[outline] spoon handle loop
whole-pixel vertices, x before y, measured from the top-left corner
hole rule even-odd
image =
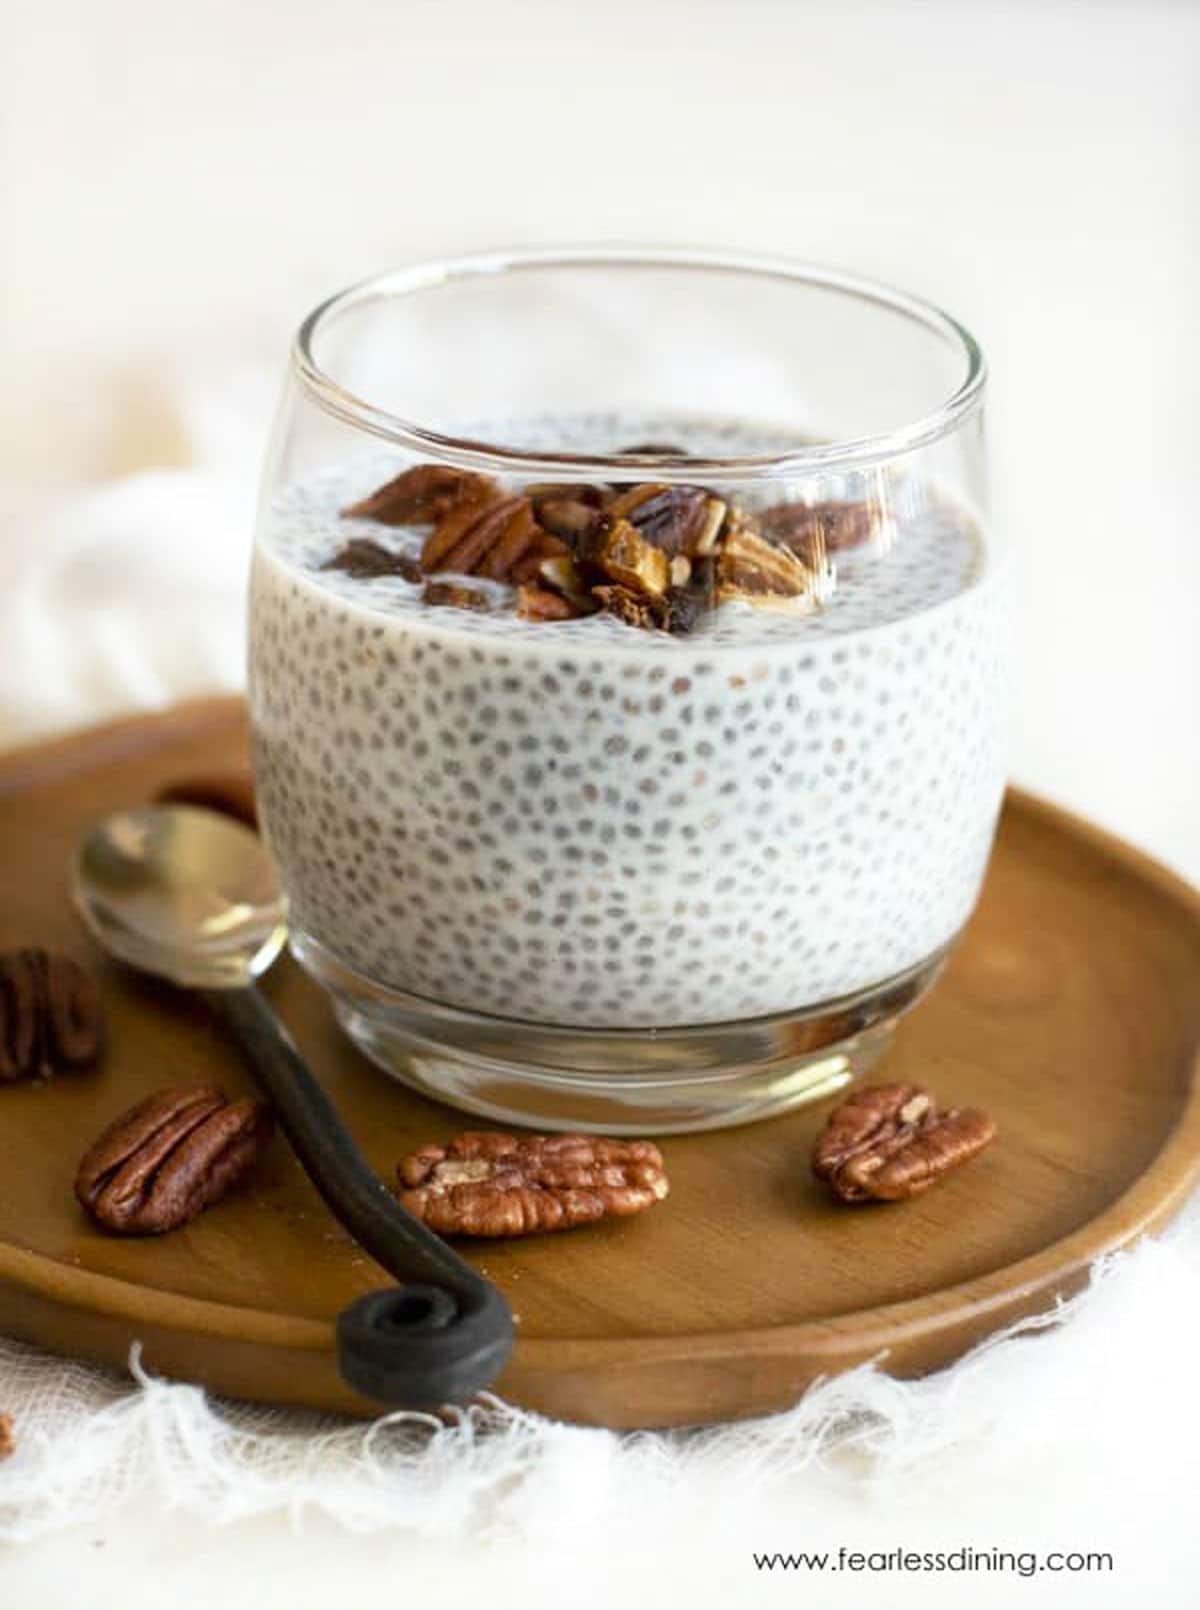
[[[446,1403],[467,1401],[496,1377],[513,1348],[512,1314],[503,1296],[437,1236],[406,1211],[376,1175],[265,997],[252,985],[203,991],[238,1041],[305,1170],[334,1216],[372,1257],[404,1283],[400,1289],[371,1292],[340,1314],[337,1326],[339,1365],[346,1381],[364,1394],[404,1407],[431,1409]]]

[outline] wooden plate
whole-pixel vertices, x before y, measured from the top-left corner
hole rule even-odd
[[[941,984],[902,1026],[882,1076],[927,1081],[946,1098],[987,1107],[1002,1127],[993,1149],[923,1198],[894,1207],[837,1207],[808,1177],[808,1151],[827,1107],[740,1129],[665,1142],[673,1195],[643,1217],[543,1239],[465,1247],[507,1294],[519,1319],[517,1353],[497,1388],[507,1399],[566,1419],[615,1427],[659,1426],[749,1415],[787,1406],[813,1378],[883,1353],[895,1374],[921,1373],[951,1360],[992,1330],[1081,1283],[1090,1261],[1168,1219],[1196,1179],[1200,1162],[1200,896],[1134,850],[1051,807],[1016,793],[1009,798],[984,899]],[[280,1139],[255,1183],[184,1230],[155,1241],[121,1241],[96,1232],[77,1211],[70,1186],[80,1152],[115,1112],[163,1083],[217,1074],[233,1089],[249,1084],[236,1056],[195,1002],[107,965],[81,930],[67,902],[67,864],[81,828],[110,809],[146,800],[168,782],[241,762],[246,741],[241,705],[220,699],[111,725],[0,759],[0,949],[31,942],[67,950],[97,970],[111,1006],[111,1050],[100,1073],[0,1090],[0,1330],[66,1353],[124,1365],[131,1341],[142,1339],[147,1367],[231,1395],[361,1413],[376,1412],[342,1385],[334,1368],[332,1316],[384,1277],[331,1220]],[[416,1141],[443,1138],[472,1122],[405,1091],[376,1072],[340,1037],[321,993],[287,960],[270,983],[276,1003],[382,1174]]]

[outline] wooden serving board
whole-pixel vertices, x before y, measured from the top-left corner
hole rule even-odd
[[[507,1295],[519,1320],[517,1351],[496,1389],[509,1400],[569,1420],[615,1427],[662,1426],[752,1415],[789,1405],[812,1379],[882,1354],[897,1375],[937,1368],[1012,1318],[1045,1308],[1084,1279],[1090,1261],[1166,1221],[1200,1174],[1200,896],[1131,848],[1051,807],[1015,792],[1008,801],[983,901],[941,983],[902,1026],[880,1077],[924,1080],[948,1100],[985,1106],[999,1120],[1000,1138],[984,1156],[925,1196],[901,1205],[849,1209],[833,1204],[809,1176],[808,1151],[829,1104],[754,1126],[664,1141],[673,1194],[643,1217],[534,1240],[462,1245]],[[157,1086],[202,1076],[249,1087],[237,1055],[195,1001],[107,964],[80,928],[67,899],[67,868],[79,831],[107,811],[147,800],[165,784],[242,762],[246,732],[240,703],[218,699],[116,724],[0,758],[0,949],[33,942],[66,950],[97,971],[111,1009],[111,1048],[99,1072],[0,1090],[0,1332],[121,1367],[138,1338],[147,1368],[236,1396],[366,1414],[378,1409],[343,1386],[334,1367],[332,1316],[349,1301],[387,1279],[331,1219],[279,1137],[255,1182],[183,1230],[157,1240],[115,1240],[94,1229],[76,1209],[71,1184],[80,1152],[115,1113]],[[389,1177],[401,1152],[479,1123],[409,1093],[377,1072],[339,1034],[322,993],[287,959],[268,984],[276,1004],[380,1172]]]

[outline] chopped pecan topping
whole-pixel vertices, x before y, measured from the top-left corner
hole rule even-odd
[[[105,1015],[99,992],[92,978],[71,959],[34,947],[0,955],[0,1084],[48,1077],[89,1067],[98,1060],[105,1038]]]
[[[645,539],[629,521],[605,512],[579,543],[575,551],[576,563],[582,575],[594,584],[613,584],[636,593],[656,597],[664,594],[670,582],[669,558],[663,550]]]
[[[547,560],[567,558],[570,551],[567,544],[558,538],[548,534],[537,534],[530,547],[518,563],[514,565],[509,580],[517,585],[529,582],[541,583],[543,567]]]
[[[661,1154],[653,1143],[573,1135],[515,1137],[501,1134],[468,1131],[445,1146],[428,1145],[402,1160],[398,1167],[401,1203],[439,1234],[499,1237],[567,1229],[611,1216],[632,1215],[666,1197],[669,1188]]]
[[[789,549],[776,546],[764,538],[747,519],[740,518],[730,522],[720,544],[716,558],[716,587],[718,600],[739,599],[765,608],[801,613],[814,608],[817,600],[813,574]]]
[[[707,555],[713,552],[727,512],[726,502],[702,488],[690,486],[665,486],[647,483],[632,488],[620,494],[609,507],[608,513],[628,520],[643,537],[670,555]]]
[[[0,1411],[0,1461],[9,1458],[16,1452],[16,1442],[13,1419],[11,1415]]]
[[[490,478],[448,466],[433,464],[418,464],[405,471],[359,502],[342,509],[342,515],[370,519],[389,525],[419,524],[439,520],[457,503],[465,499],[475,500],[489,496],[495,491],[495,483]]]
[[[412,558],[392,552],[373,540],[357,538],[349,541],[320,568],[326,571],[338,570],[356,578],[364,579],[396,575],[411,583],[418,583],[424,577],[420,567]]]
[[[525,496],[511,495],[459,505],[438,524],[426,542],[421,555],[421,565],[426,572],[448,572],[482,576],[499,581],[513,579],[528,557],[541,550],[545,538],[537,523],[530,500]]]
[[[484,593],[477,589],[455,584],[430,581],[426,583],[422,596],[423,602],[436,607],[452,607],[482,612],[490,608],[489,600]]]
[[[575,618],[580,612],[566,596],[533,583],[525,583],[520,586],[518,592],[518,613],[522,619],[533,621],[565,620]]]
[[[499,498],[490,503],[470,505],[474,515],[452,546],[441,554],[436,566],[429,564],[422,553],[423,568],[466,574],[481,572],[483,567],[491,558],[495,549],[503,543],[509,532],[510,520],[525,530],[526,544],[533,532],[532,514],[528,504],[518,496]],[[438,526],[426,547],[432,547],[443,527]]]
[[[765,535],[807,559],[816,552],[834,554],[865,546],[876,538],[885,527],[885,517],[878,503],[825,501],[817,504],[781,503],[765,511],[760,518]]]
[[[232,1189],[254,1166],[269,1141],[273,1125],[267,1104],[250,1098],[231,1102],[216,1086],[198,1085],[164,1090],[144,1100],[114,1121],[88,1150],[79,1164],[75,1187],[77,1199],[94,1220],[110,1231],[129,1235],[158,1234],[183,1225]]]
[[[726,599],[739,599],[767,608],[804,614],[826,598],[832,574],[828,555],[870,539],[879,527],[878,509],[863,503],[778,504],[757,521],[705,487],[648,482],[607,486],[584,483],[531,483],[516,491],[503,491],[492,478],[433,464],[414,466],[344,512],[396,524],[431,524],[418,564],[368,539],[351,540],[327,565],[360,577],[400,575],[412,583],[443,572],[507,583],[519,590],[518,612],[529,621],[576,618],[601,608],[638,628],[684,633],[694,629],[704,613]],[[486,598],[474,590],[434,582],[421,595],[427,602],[471,609],[489,608]],[[634,456],[688,458],[687,451],[669,443],[642,443],[622,450]]]
[[[220,812],[257,829],[257,809],[254,780],[249,768],[239,770],[183,779],[165,786],[155,797],[155,803],[193,805]]]
[[[515,565],[524,557],[540,534],[529,499],[520,499],[504,521],[495,540],[473,567],[473,573],[499,581],[509,578]]]
[[[438,522],[423,546],[420,557],[421,567],[427,574],[448,568],[445,561],[471,529],[494,505],[498,498],[494,493],[465,498],[450,509]]]
[[[538,521],[544,529],[573,546],[586,537],[600,519],[601,512],[599,508],[574,498],[558,497],[544,499],[536,505]]]
[[[598,606],[572,559],[565,556],[551,556],[541,561],[535,583],[558,593],[571,604],[574,613],[578,616],[594,613]]]
[[[611,498],[611,490],[604,486],[588,483],[529,483],[524,488],[525,495],[530,498],[540,521],[544,524],[543,514],[547,505],[552,503],[569,502],[596,509],[603,507]]]
[[[969,1160],[988,1145],[997,1131],[993,1119],[978,1110],[939,1109],[929,1091],[908,1083],[866,1087],[852,1094],[833,1111],[813,1150],[813,1171],[842,1201],[903,1200],[925,1191],[950,1170]]]

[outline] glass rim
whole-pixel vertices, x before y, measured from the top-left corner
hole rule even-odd
[[[598,245],[501,250],[420,261],[373,275],[329,296],[312,310],[298,328],[291,347],[291,368],[304,389],[325,412],[374,436],[389,440],[422,457],[447,460],[489,474],[564,479],[573,475],[604,480],[616,472],[632,471],[665,483],[711,479],[739,482],[867,466],[911,452],[948,435],[981,406],[988,369],[980,346],[968,329],[933,303],[884,283],[835,268],[787,258],[730,252],[719,249],[625,245]],[[477,276],[493,276],[547,267],[623,267],[726,272],[782,280],[843,294],[887,309],[923,326],[962,354],[966,370],[960,384],[938,407],[887,431],[802,446],[780,453],[723,457],[616,453],[592,455],[521,449],[439,431],[378,407],[339,384],[316,362],[313,347],[323,327],[348,309]]]

